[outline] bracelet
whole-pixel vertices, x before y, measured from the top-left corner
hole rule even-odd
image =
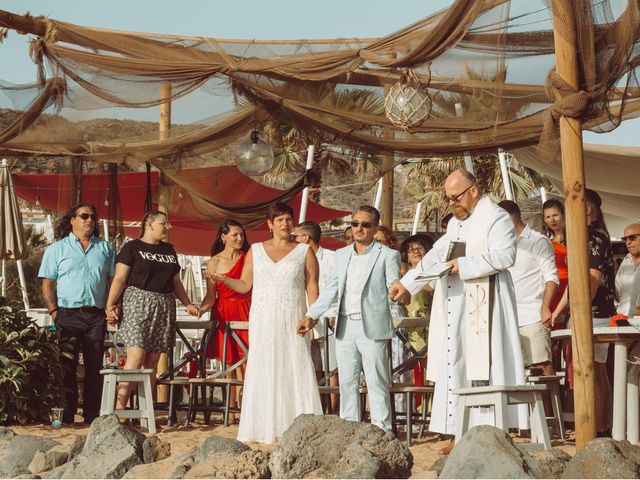
[[[59,310],[57,307],[49,311],[49,315],[51,315],[55,312]]]

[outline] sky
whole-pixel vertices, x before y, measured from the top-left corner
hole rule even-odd
[[[81,25],[144,32],[239,39],[307,39],[354,37],[377,37],[388,34],[444,8],[454,2],[447,0],[326,0],[319,2],[299,0],[237,0],[233,1],[211,0],[116,0],[102,1],[80,0],[1,0],[0,9],[20,14],[28,12],[35,16],[43,15],[60,20]],[[0,46],[0,80],[15,83],[29,83],[35,81],[35,68],[28,56],[27,37],[10,32],[10,36]],[[606,134],[584,133],[584,141],[588,143],[640,146],[640,119],[624,122],[618,129]],[[541,0],[529,0],[534,8],[540,8]]]

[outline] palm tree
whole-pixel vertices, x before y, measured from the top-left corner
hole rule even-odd
[[[449,173],[456,169],[465,167],[463,156],[444,158],[416,158],[409,160],[403,169],[408,181],[404,191],[417,201],[422,202],[425,221],[436,220],[448,212],[449,205],[444,199],[444,182]],[[450,118],[456,115],[456,103],[462,104],[465,117],[480,121],[490,121],[499,122],[518,117],[529,104],[525,99],[519,102],[512,100],[506,105],[495,105],[493,97],[487,99],[481,95],[461,95],[448,93],[434,96],[433,102],[432,116],[439,118]],[[509,165],[508,172],[515,202],[523,200],[540,187],[544,187],[550,190],[554,189],[551,182],[538,172],[519,164],[513,154],[507,153]],[[474,167],[479,186],[484,192],[499,198],[505,198],[504,187],[497,153],[478,156],[474,157]],[[506,69],[502,66],[485,74],[478,73],[467,67],[466,76],[470,79],[490,81],[496,83],[504,82],[506,78]]]
[[[314,145],[316,154],[313,170],[320,175],[328,173],[341,178],[363,177],[368,174],[373,174],[377,177],[381,161],[378,156],[364,150],[351,146],[336,144],[334,138],[318,130],[304,130],[294,123],[280,117],[269,120],[264,127],[265,136],[274,148],[275,164],[265,179],[271,183],[285,183],[294,178],[298,178],[305,168],[306,153],[308,145]],[[345,88],[327,83],[297,85],[298,91],[291,95],[295,98],[317,105],[339,109],[343,111],[355,112],[372,115],[384,115],[384,98],[377,91]]]

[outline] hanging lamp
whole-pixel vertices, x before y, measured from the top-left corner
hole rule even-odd
[[[392,86],[385,98],[385,113],[388,119],[395,125],[405,130],[421,125],[429,116],[431,112],[432,103],[426,87],[422,85],[415,74],[411,70],[407,69],[402,75],[399,81]]]
[[[250,176],[256,176],[263,175],[270,171],[274,165],[274,155],[271,146],[266,142],[259,138],[259,132],[254,129],[251,133],[250,138],[239,145],[236,152],[236,164],[239,170],[244,174]]]

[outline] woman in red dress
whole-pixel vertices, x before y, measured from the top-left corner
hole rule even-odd
[[[215,336],[210,345],[208,357],[222,360],[224,344],[224,332],[226,323],[232,321],[248,321],[251,301],[251,294],[238,294],[223,283],[207,279],[207,293],[200,308],[201,315],[211,309],[211,320],[217,322]],[[207,271],[230,278],[239,279],[243,270],[245,259],[249,246],[243,226],[235,220],[228,220],[220,225],[211,253],[212,257],[207,264]],[[227,367],[235,363],[244,356],[244,352],[233,338],[229,335],[227,340],[226,353],[226,363]],[[248,330],[236,330],[236,333],[243,343],[248,347]],[[244,365],[228,375],[229,378],[243,379]],[[234,387],[231,391],[230,404],[235,407],[240,393]],[[230,419],[235,421],[235,415],[231,414]]]
[[[559,284],[554,297],[550,305],[554,330],[566,328],[567,308],[565,307],[558,308],[568,284],[568,272],[566,238],[564,207],[563,203],[557,199],[550,199],[543,203],[543,218],[545,229],[547,236],[551,239],[554,250],[556,267],[558,272]],[[571,390],[573,388],[573,384],[571,360],[571,348],[569,344],[563,346],[563,354],[566,365],[567,382]],[[554,348],[553,355],[554,366],[557,372],[560,368],[560,349]]]

